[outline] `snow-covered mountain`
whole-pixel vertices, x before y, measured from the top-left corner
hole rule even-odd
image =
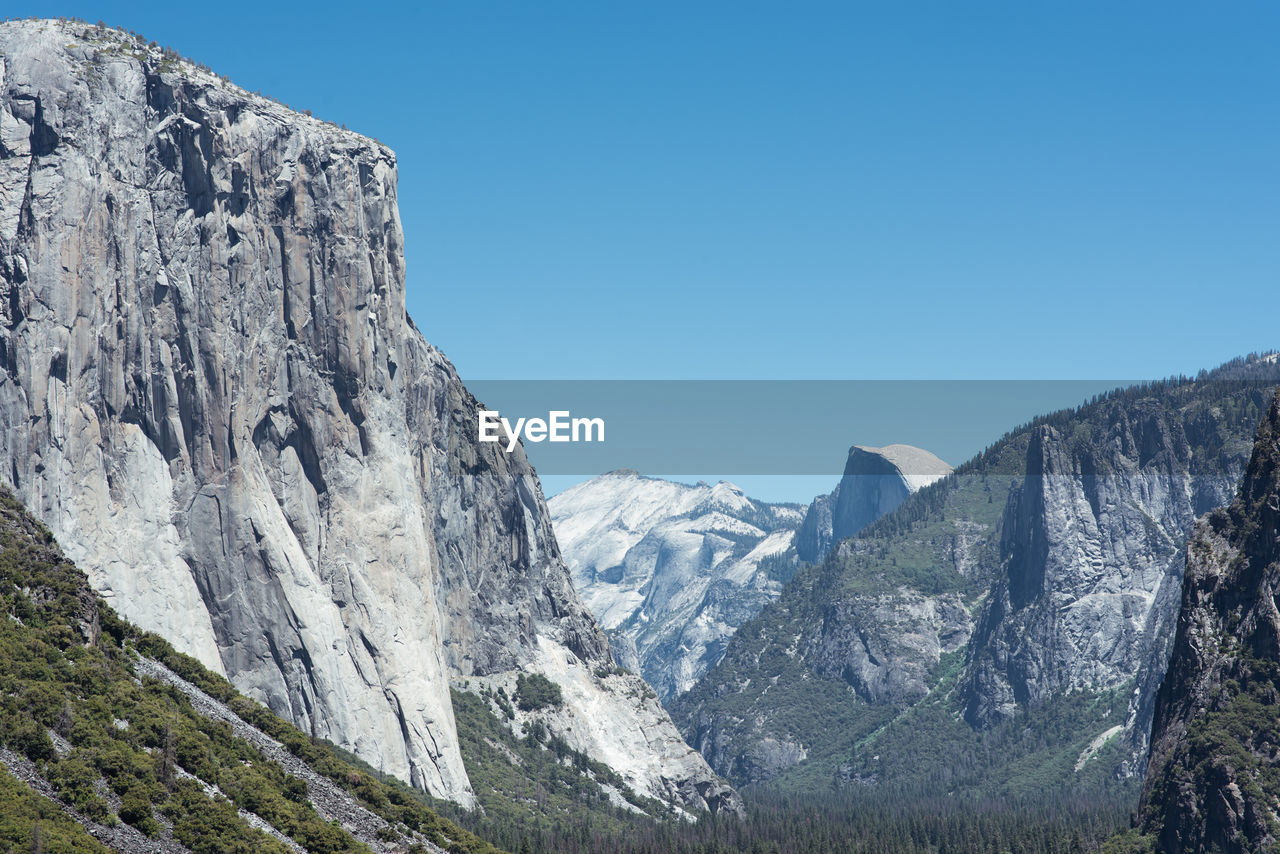
[[[554,530],[577,590],[610,637],[618,662],[640,672],[664,700],[686,691],[722,655],[726,643],[737,627],[777,596],[796,563],[787,553],[803,515],[798,505],[774,505],[750,499],[733,483],[688,485],[644,476],[622,469],[574,486],[549,500]]]

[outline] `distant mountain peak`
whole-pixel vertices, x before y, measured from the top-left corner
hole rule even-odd
[[[897,508],[908,496],[952,473],[952,467],[929,451],[906,444],[892,444],[882,447],[856,445],[850,446],[842,480],[833,492],[814,500],[796,537],[796,552],[802,562],[815,563],[823,558],[836,542],[856,535],[868,525]]]
[[[910,478],[916,484],[914,491],[953,472],[953,467],[928,450],[906,444],[892,444],[881,447],[855,445],[850,448],[849,455],[850,461],[862,455],[868,455],[881,458],[905,477]]]
[[[640,671],[665,699],[685,689],[717,659],[733,630],[780,590],[781,580],[760,569],[763,560],[786,553],[801,517],[797,508],[752,500],[733,482],[687,484],[636,475],[621,476],[612,471],[562,492],[549,501],[555,533],[580,595],[609,634],[619,663]]]

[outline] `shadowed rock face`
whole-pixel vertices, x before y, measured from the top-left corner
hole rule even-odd
[[[591,676],[592,666],[612,663],[606,641],[575,593],[559,555],[538,481],[522,454],[477,443],[476,404],[444,357],[427,343],[405,315],[402,237],[396,204],[396,157],[384,146],[264,100],[116,31],[39,21],[0,23],[0,474],[48,526],[111,604],[133,622],[163,635],[296,723],[437,795],[471,803],[447,691],[450,676],[486,676],[573,660],[568,695],[589,698],[599,716],[652,733],[647,743],[605,758],[640,791],[700,807],[734,797],[681,742],[667,717]],[[610,746],[608,729],[586,725],[566,737],[572,745],[599,756]]]
[[[1253,454],[1233,504],[1200,520],[1189,543],[1176,638],[1168,670],[1157,697],[1142,808],[1144,830],[1157,836],[1160,852],[1206,851],[1245,852],[1272,850],[1280,817],[1280,785],[1275,776],[1276,755],[1280,750],[1280,600],[1280,394],[1258,432]]]
[[[897,444],[880,448],[854,446],[850,449],[841,481],[830,495],[817,497],[811,505],[795,538],[796,555],[803,563],[815,563],[823,558],[835,543],[858,534],[865,527],[895,509],[914,492],[951,473],[952,467],[929,452],[912,446]]]

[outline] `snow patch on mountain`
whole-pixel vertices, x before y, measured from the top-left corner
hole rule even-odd
[[[733,631],[779,593],[795,561],[770,559],[785,556],[803,517],[799,506],[766,504],[749,498],[732,482],[691,485],[642,476],[631,470],[617,470],[572,487],[548,501],[556,536],[578,592],[609,635],[617,657],[623,665],[639,670],[664,700],[686,691],[721,655]]]

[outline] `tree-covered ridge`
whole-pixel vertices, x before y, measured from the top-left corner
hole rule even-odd
[[[407,785],[379,779],[340,759],[330,745],[313,741],[156,636],[144,633],[120,618],[89,588],[85,576],[61,555],[49,532],[6,493],[0,496],[0,652],[0,742],[11,752],[4,764],[47,785],[60,802],[57,812],[68,813],[105,839],[131,827],[162,850],[174,843],[195,852],[291,852],[290,843],[311,852],[426,851],[428,844],[458,852],[493,852],[497,849],[435,814]],[[160,662],[287,749],[288,753],[350,795],[353,810],[371,817],[364,827],[344,825],[318,812],[308,783],[265,756],[259,746],[238,736],[231,722],[197,712],[188,691],[142,674],[147,659]],[[26,845],[38,835],[44,850],[94,850],[91,845],[72,842],[75,832],[15,781],[0,784],[6,822],[0,828],[9,841]]]
[[[1158,697],[1149,764],[1142,802],[1142,828],[1160,852],[1206,851],[1253,852],[1280,850],[1280,671],[1280,617],[1275,609],[1280,593],[1280,398],[1278,394],[1258,430],[1252,456],[1235,499],[1227,508],[1215,511],[1199,524],[1188,548],[1187,571],[1174,653]]]
[[[509,723],[515,716],[512,700],[501,687],[495,693],[486,688],[479,693],[454,689],[452,696],[464,760],[481,808],[470,812],[449,804],[438,803],[438,808],[472,831],[514,852],[541,851],[553,852],[592,851],[603,838],[627,835],[639,827],[675,819],[671,809],[656,799],[640,795],[607,766],[570,747],[535,718],[516,736]]]
[[[1214,369],[1201,371],[1195,378],[1182,375],[1120,388],[1095,396],[1081,404],[1041,415],[1013,428],[975,456],[956,467],[952,475],[926,487],[909,497],[900,507],[863,530],[860,539],[892,535],[946,506],[946,494],[956,486],[950,482],[972,474],[1022,476],[1026,445],[1034,428],[1048,426],[1067,433],[1080,442],[1099,437],[1102,428],[1114,422],[1097,418],[1100,412],[1120,413],[1126,405],[1158,402],[1162,410],[1201,404],[1197,415],[1212,414],[1214,406],[1225,405],[1227,409],[1210,428],[1219,434],[1202,449],[1198,448],[1191,462],[1195,473],[1222,474],[1234,454],[1247,453],[1253,429],[1269,396],[1269,389],[1280,380],[1280,362],[1275,351],[1236,358]],[[1242,425],[1249,431],[1243,436],[1225,427]],[[1089,434],[1076,431],[1084,423],[1095,426]]]
[[[1112,476],[1112,452],[1119,448],[1142,469],[1225,481],[1243,468],[1254,429],[1280,376],[1275,357],[1249,356],[1194,378],[1182,377],[1113,391],[1073,408],[1045,415],[1010,432],[949,476],[913,494],[898,509],[832,550],[822,564],[800,569],[777,600],[736,632],[721,662],[671,708],[684,734],[719,770],[741,785],[770,779],[792,790],[822,790],[872,775],[877,783],[945,795],[957,784],[952,775],[928,764],[932,755],[959,757],[987,751],[994,757],[988,772],[999,778],[1033,762],[1043,748],[1002,726],[985,733],[961,722],[943,720],[964,708],[957,698],[975,653],[968,643],[989,598],[1003,580],[1003,535],[1011,496],[1027,477],[1031,438],[1049,427],[1063,456],[1079,464],[1070,474],[1084,481]],[[937,728],[929,739],[896,738],[932,707]],[[1084,745],[1124,720],[1093,721]],[[1074,714],[1052,702],[1032,717]],[[1096,694],[1087,701],[1110,709],[1122,701]],[[1073,733],[1060,744],[1063,765],[1068,749],[1086,733]],[[1074,770],[1059,782],[1071,792],[1081,778]],[[876,756],[893,757],[886,768],[871,774]],[[928,705],[917,714],[898,717],[926,700]],[[1005,732],[1009,741],[992,740]]]

